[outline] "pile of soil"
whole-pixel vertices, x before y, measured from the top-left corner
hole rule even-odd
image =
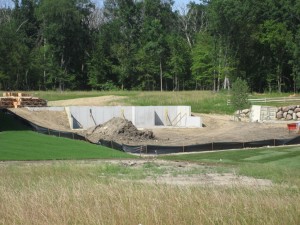
[[[97,142],[101,139],[112,141],[110,140],[116,141],[120,143],[133,142],[131,141],[137,142],[141,142],[154,139],[154,135],[152,131],[148,130],[143,131],[139,131],[132,123],[131,121],[121,118],[115,117],[101,125],[96,126],[91,128],[87,130],[86,134],[86,138],[92,142],[96,143]]]

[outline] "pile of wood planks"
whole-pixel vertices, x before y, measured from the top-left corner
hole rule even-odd
[[[31,107],[43,107],[47,106],[47,102],[46,100],[35,97],[33,97],[29,95],[24,93],[10,92],[5,92],[4,94],[3,92],[3,97],[0,97],[0,108],[12,108]]]

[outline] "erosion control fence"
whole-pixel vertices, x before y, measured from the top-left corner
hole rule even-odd
[[[114,141],[100,140],[95,144],[104,146],[121,151],[136,154],[150,154],[152,155],[176,153],[191,152],[212,151],[234,149],[254,148],[261,147],[273,146],[290,145],[300,144],[300,136],[289,139],[273,139],[263,140],[248,142],[217,142],[202,144],[191,145],[173,146],[147,145],[138,145],[134,146],[118,143]],[[89,141],[83,136],[73,132],[60,131],[47,128],[37,125],[17,115],[10,112],[11,111],[3,110],[7,113],[24,123],[31,126],[32,130],[33,130],[39,133],[61,137],[68,138],[76,140]]]

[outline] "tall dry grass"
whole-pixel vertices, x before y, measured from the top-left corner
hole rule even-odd
[[[123,224],[130,225],[139,224],[148,225],[159,224],[163,225],[174,224],[300,224],[300,195],[298,190],[284,187],[260,188],[222,187],[180,186],[157,184],[145,184],[129,180],[125,177],[121,180],[104,175],[98,165],[41,165],[27,165],[23,166],[5,165],[0,166],[0,224],[20,224],[24,225],[45,224],[103,224],[118,225]]]

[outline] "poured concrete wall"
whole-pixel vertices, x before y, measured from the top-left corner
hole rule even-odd
[[[86,129],[106,122],[114,117],[119,117],[124,118],[131,121],[136,127],[141,128],[149,128],[157,126],[191,127],[202,127],[202,123],[200,117],[191,117],[191,106],[109,106],[101,107],[75,106],[65,108],[69,118],[71,129],[77,129],[79,128]]]
[[[250,121],[253,122],[261,122],[265,121],[274,120],[276,119],[276,115],[277,109],[276,107],[266,106],[254,105],[251,107],[250,114]]]
[[[132,119],[132,107],[110,106],[98,107],[92,106],[94,107],[84,106],[72,106],[70,107],[66,107],[69,112],[68,115],[72,119],[68,121],[73,121],[70,123],[72,129],[76,129],[81,128],[86,129],[106,122],[114,117],[121,117],[125,119],[130,120]]]

